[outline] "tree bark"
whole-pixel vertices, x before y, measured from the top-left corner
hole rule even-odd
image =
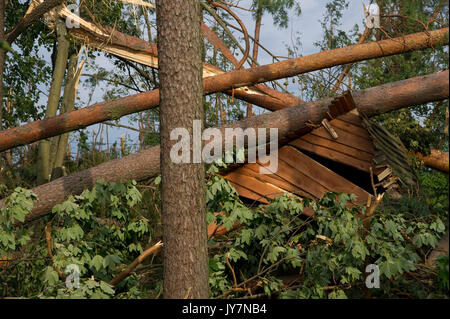
[[[233,88],[245,86],[252,83],[260,83],[334,66],[344,64],[428,48],[441,44],[448,45],[448,28],[438,30],[427,33],[418,33],[402,37],[377,42],[354,45],[349,47],[322,52],[308,56],[291,59],[251,69],[237,70],[204,79],[204,94],[209,94],[229,90]],[[102,122],[108,120],[113,120],[129,114],[135,113],[155,107],[159,104],[159,90],[154,90],[110,101],[107,101],[49,119],[38,121],[18,127],[9,129],[0,133],[0,152],[13,147],[23,145]],[[239,91],[235,89],[234,96],[260,106],[260,96],[255,95],[247,96],[241,95]],[[277,104],[268,109],[275,111],[283,108],[284,104]],[[440,78],[441,83],[447,83],[444,79]]]
[[[73,53],[69,60],[66,84],[65,84],[62,103],[61,109],[61,113],[65,113],[69,112],[73,110],[75,106],[75,101],[77,92],[78,84],[83,66],[84,60],[80,61],[80,66],[78,66],[78,53]],[[69,133],[64,133],[57,138],[55,157],[54,162],[52,168],[52,179],[58,178],[62,176],[64,160],[66,153],[67,144],[68,144]]]
[[[445,234],[440,240],[437,246],[438,247],[435,247],[426,260],[426,264],[430,267],[435,268],[436,266],[435,262],[439,255],[444,255],[448,256],[449,254],[449,231],[447,230]]]
[[[169,136],[175,128],[184,128],[188,130],[190,138],[190,152],[193,158],[196,136],[193,127],[193,121],[197,120],[203,124],[204,116],[203,106],[202,59],[201,15],[200,4],[197,0],[158,0],[157,5],[157,17],[160,93],[161,150],[160,161],[162,182],[161,189],[162,222],[163,226],[164,278],[163,282],[164,298],[209,298],[205,188],[205,169],[203,161],[177,164],[171,158],[171,148],[175,143]]]
[[[55,117],[58,109],[61,92],[61,89],[67,64],[68,54],[70,44],[66,37],[67,34],[65,24],[61,21],[57,20],[56,23],[56,31],[58,39],[58,49],[49,95],[45,116],[45,119]],[[51,143],[50,139],[44,139],[39,143],[38,154],[37,184],[42,184],[48,181],[51,173],[50,157],[51,151]]]
[[[39,198],[30,214],[26,216],[26,223],[39,218],[50,212],[54,205],[63,202],[69,194],[80,195],[83,190],[92,188],[96,180],[101,179],[111,182],[134,180],[141,181],[160,174],[160,149],[159,145],[143,151],[123,157],[71,175],[60,178],[52,182],[31,189]],[[394,110],[434,101],[443,100],[449,98],[449,71],[433,74],[391,83],[359,91],[353,92],[353,97],[358,109],[370,117]],[[305,133],[306,126],[305,121],[311,121],[319,124],[324,117],[332,98],[328,98],[285,109],[273,113],[256,116],[228,125],[219,127],[223,132],[225,127],[258,128],[278,128],[278,136],[280,140],[294,137]],[[2,199],[0,203],[0,208],[4,206],[6,199]]]
[[[448,174],[449,172],[449,154],[436,149],[431,149],[431,153],[429,155],[425,156],[424,155],[420,153],[416,153],[415,156],[421,161],[423,161],[425,166]]]

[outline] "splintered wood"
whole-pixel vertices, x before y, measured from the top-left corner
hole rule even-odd
[[[327,119],[323,119],[321,123],[322,125],[335,140],[338,139],[338,135],[331,125],[330,124]]]

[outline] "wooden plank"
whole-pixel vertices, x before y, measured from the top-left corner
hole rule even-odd
[[[391,175],[392,171],[390,167],[387,167],[386,169],[381,172],[382,173],[377,174],[377,178],[380,182],[390,175]]]
[[[229,180],[254,192],[269,199],[273,199],[276,197],[281,195],[286,192],[285,190],[269,185],[258,180],[250,176],[244,175],[236,171],[232,171],[224,177]]]
[[[263,182],[269,183],[282,189],[294,194],[311,199],[315,198],[310,194],[303,191],[303,190],[288,182],[278,176],[274,174],[261,174],[259,168],[265,168],[256,163],[249,163],[244,166],[238,169],[237,171],[242,174],[250,176],[262,181]]]
[[[369,134],[366,129],[356,125],[343,121],[338,118],[331,121],[330,120],[330,124],[334,127],[340,128],[341,129],[345,131],[363,138],[370,140],[371,138]]]
[[[385,140],[381,138],[377,138],[377,148],[381,151],[390,158],[386,158],[386,161],[390,163],[391,166],[394,166],[394,164],[400,169],[406,172],[408,172],[408,175],[412,174],[411,169],[408,163],[408,160],[404,153],[397,148],[392,147],[392,145]]]
[[[382,182],[382,186],[386,189],[390,186],[398,181],[400,179],[397,177],[391,177],[390,179],[383,183]]]
[[[355,125],[360,127],[365,128],[362,122],[362,121],[361,117],[350,112],[345,114],[344,114],[337,117],[337,119],[347,122],[347,123]]]
[[[302,150],[308,151],[315,154],[320,156],[334,161],[357,169],[366,172],[370,172],[371,163],[367,161],[363,161],[359,159],[328,148],[318,145],[310,143],[301,139],[288,143]]]
[[[265,167],[257,163],[246,163],[245,166],[245,168],[254,171],[252,172],[259,175],[268,176],[273,180],[277,180],[283,182],[283,181],[286,182],[286,181],[269,170]],[[263,172],[264,172],[264,174],[260,173]]]
[[[278,160],[278,167],[276,172],[271,172],[288,182],[317,198],[321,198],[329,190],[320,184],[314,179],[297,170],[281,160],[279,159],[273,158],[270,160],[274,161]],[[267,166],[258,161],[261,166],[265,167]]]
[[[267,204],[269,203],[267,199],[258,194],[257,194],[250,190],[237,184],[230,181],[229,180],[230,185],[234,187],[240,196],[253,200]]]
[[[317,136],[319,136],[344,145],[373,154],[374,152],[374,148],[372,140],[370,139],[363,138],[347,132],[343,130],[338,128],[334,128],[337,133],[339,137],[337,140],[334,140],[330,137],[328,132],[322,127],[313,130],[310,134]]]
[[[279,158],[294,168],[304,173],[304,174],[317,181],[326,188],[334,192],[352,193],[358,196],[357,203],[366,203],[369,193],[356,185],[317,162],[307,156],[294,148],[290,146],[286,146],[279,149]]]
[[[370,163],[373,159],[374,155],[370,153],[356,149],[352,147],[335,142],[325,138],[309,134],[300,138],[289,143],[290,144],[297,146],[297,144],[302,144],[301,141],[305,141],[309,143],[327,148],[347,155],[360,160]]]

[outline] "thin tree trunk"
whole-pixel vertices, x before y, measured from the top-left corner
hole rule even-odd
[[[238,70],[204,79],[204,95],[222,91],[230,93],[232,88],[245,86],[249,83],[259,83],[297,75],[338,65],[397,54],[432,47],[439,44],[448,45],[448,28],[429,32],[429,36],[423,32],[378,42],[366,43],[319,53],[308,56],[291,59],[250,69]],[[50,119],[35,122],[6,130],[0,133],[0,152],[4,150],[54,136],[108,120],[116,119],[129,114],[135,113],[155,107],[159,104],[159,90],[150,91],[110,101],[100,103]],[[235,97],[267,108],[271,110],[278,110],[284,107],[278,104],[263,105],[259,99],[248,95],[240,95],[239,90],[234,90]],[[446,84],[448,89],[448,81],[441,77],[440,82],[435,85]]]
[[[260,37],[260,33],[262,18],[262,9],[258,8],[258,11],[255,24],[254,44],[253,49],[253,53],[252,55],[253,59],[252,64],[252,68],[257,66],[256,62],[258,57],[259,41]],[[247,103],[247,108],[246,117],[249,117],[253,115],[252,107],[252,103]]]
[[[63,98],[62,102],[61,113],[65,113],[70,112],[74,109],[77,90],[82,68],[83,68],[84,60],[81,61],[78,67],[78,53],[73,53],[69,60],[67,77],[66,84],[64,88]],[[58,143],[57,143],[55,156],[52,173],[52,180],[63,176],[63,165],[67,146],[70,133],[64,133],[58,137]]]
[[[58,109],[62,85],[67,64],[68,54],[70,44],[66,37],[67,34],[64,22],[58,20],[56,23],[56,31],[58,39],[58,49],[49,96],[45,115],[45,119],[55,117]],[[50,156],[51,152],[51,142],[48,138],[40,142],[38,152],[38,162],[37,183],[40,184],[47,182],[49,179],[51,171],[51,160]]]
[[[200,3],[196,0],[158,0],[157,5],[157,17],[160,89],[161,93],[160,111],[161,133],[161,170],[162,184],[161,193],[164,252],[164,278],[163,285],[165,298],[209,298],[208,277],[206,211],[205,202],[205,168],[200,157],[200,162],[175,164],[170,157],[171,148],[176,142],[170,140],[171,131],[176,128],[186,128],[194,145],[193,121],[198,119],[202,128],[204,115],[203,106],[201,17]],[[195,152],[191,147],[192,158]]]
[[[438,243],[437,247],[435,247],[428,257],[425,264],[431,267],[436,267],[435,262],[439,255],[443,255],[448,256],[449,254],[449,230],[447,230],[446,234],[442,237]]]
[[[40,218],[50,212],[53,206],[64,201],[71,194],[76,195],[81,194],[83,190],[92,188],[97,179],[101,179],[111,182],[130,180],[141,181],[160,174],[160,149],[159,145],[137,153],[119,159],[104,163],[98,166],[61,178],[49,183],[33,188],[32,191],[39,197],[40,201],[34,203],[34,207],[31,213],[26,216],[26,222]],[[360,111],[370,117],[398,109],[440,100],[448,99],[449,95],[449,71],[418,77],[386,84],[352,93],[355,103]],[[302,105],[277,111],[269,114],[265,114],[249,118],[230,125],[218,127],[223,132],[226,127],[240,127],[244,130],[250,127],[255,129],[260,128],[278,128],[278,136],[280,140],[301,135],[308,127],[305,122],[309,121],[319,124],[324,117],[333,98],[328,98],[314,102],[306,103]],[[4,206],[6,199],[2,199],[0,203],[0,208]]]

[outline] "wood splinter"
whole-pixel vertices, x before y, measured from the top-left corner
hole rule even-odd
[[[338,139],[338,135],[331,125],[327,119],[323,119],[321,123],[322,125],[328,132],[332,137],[334,140]]]

